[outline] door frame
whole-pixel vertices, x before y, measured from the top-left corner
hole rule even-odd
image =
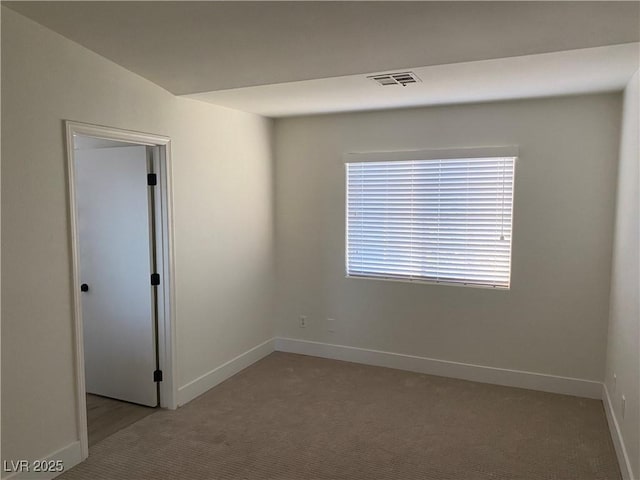
[[[85,367],[82,312],[80,291],[78,222],[75,186],[75,160],[74,135],[81,135],[139,145],[156,147],[159,152],[157,177],[156,214],[159,221],[156,225],[156,236],[158,272],[162,280],[157,290],[158,297],[158,325],[157,340],[160,368],[163,372],[163,380],[160,384],[160,408],[177,409],[176,357],[175,340],[175,276],[173,225],[173,195],[172,190],[171,141],[169,137],[65,120],[68,185],[68,199],[70,226],[73,311],[74,315],[73,332],[75,347],[75,365],[77,416],[78,432],[83,460],[88,457],[88,439],[85,384]]]

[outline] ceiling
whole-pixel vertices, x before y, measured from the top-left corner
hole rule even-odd
[[[516,57],[413,68],[409,69],[417,75],[421,81],[404,87],[399,85],[380,86],[365,75],[357,75],[217,91],[189,96],[195,99],[271,117],[297,116],[302,115],[448,104],[493,101],[520,98],[528,98],[622,90],[638,67],[639,43],[626,44]]]
[[[345,2],[303,2],[124,1],[2,2],[18,12],[142,76],[173,93],[269,116],[276,116],[473,101],[617,89],[621,88],[623,75],[638,62],[627,44],[640,41],[640,2],[478,2],[367,1]],[[421,84],[404,87],[380,87],[365,78],[369,73],[413,70],[423,79]],[[560,57],[541,54],[574,51]],[[608,51],[594,47],[620,46]]]

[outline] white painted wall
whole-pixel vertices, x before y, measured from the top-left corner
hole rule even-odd
[[[640,227],[639,189],[640,179],[640,150],[639,75],[638,71],[625,88],[620,143],[620,157],[612,265],[610,312],[606,366],[606,385],[615,418],[619,426],[634,479],[640,475],[640,309],[639,301],[640,289],[639,269]],[[626,397],[625,414],[622,418],[622,394]]]
[[[365,348],[480,365],[600,381],[604,379],[615,184],[618,146],[620,94],[597,95],[393,111],[291,118],[276,121],[276,231],[278,288],[277,299],[278,336]],[[340,157],[346,152],[489,146],[520,145],[520,158],[516,166],[512,274],[512,289],[507,291],[344,278],[344,169]],[[298,315],[308,315],[308,327],[298,328]],[[327,316],[335,319],[335,333],[327,332]]]
[[[78,45],[3,7],[2,12],[2,371],[2,459],[39,459],[77,440],[72,327],[70,248],[63,119],[73,120],[159,134],[172,137],[176,265],[178,385],[184,385],[272,337],[273,224],[271,121],[257,116],[177,97]]]

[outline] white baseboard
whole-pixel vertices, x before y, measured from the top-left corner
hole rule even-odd
[[[259,360],[268,355],[274,351],[274,339],[269,339],[232,359],[207,373],[186,384],[178,389],[178,406],[182,406],[227,379]]]
[[[83,460],[81,446],[79,441],[75,441],[63,448],[50,454],[44,458],[38,461],[40,465],[45,462],[50,462],[61,461],[64,466],[63,472],[37,472],[33,471],[35,466],[33,461],[29,462],[28,467],[29,471],[24,470],[11,473],[5,472],[5,468],[11,469],[11,462],[6,465],[3,462],[2,480],[24,480],[29,479],[50,480],[62,474],[78,464]],[[16,461],[16,459],[12,459],[5,462]]]
[[[275,338],[275,350],[301,354],[410,371],[427,374],[487,383],[597,399],[602,399],[602,383],[594,381],[522,371],[475,365],[382,351],[287,338]]]
[[[613,407],[606,384],[603,384],[602,397],[605,412],[609,428],[622,474],[623,480],[635,480],[639,477],[634,476],[633,471],[627,452],[620,428]]]

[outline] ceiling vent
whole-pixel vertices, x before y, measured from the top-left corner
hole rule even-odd
[[[421,82],[421,80],[417,77],[415,73],[411,72],[400,72],[396,73],[383,74],[370,76],[366,77],[377,82],[380,86],[397,85],[406,86],[410,84]]]

